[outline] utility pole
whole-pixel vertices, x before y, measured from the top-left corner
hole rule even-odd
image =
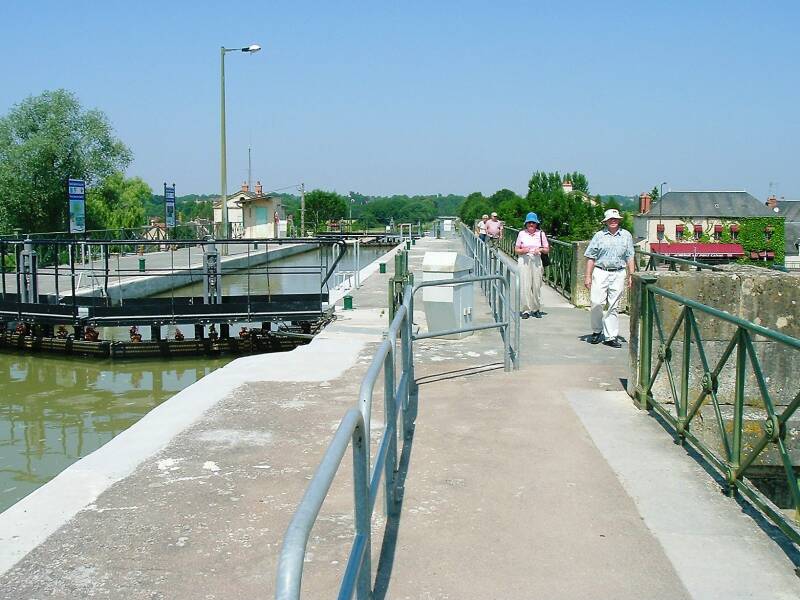
[[[227,184],[226,161],[226,129],[225,106],[225,48],[221,46],[220,55],[221,60],[220,79],[220,132],[221,136],[220,143],[220,157],[221,191],[220,195],[221,203],[221,237],[225,240],[228,236]],[[222,245],[221,250],[221,255],[227,255],[227,245]]]
[[[304,183],[300,183],[301,205],[301,224],[300,229],[301,233],[301,237],[305,238],[305,192]]]
[[[252,182],[252,175],[251,152],[251,147],[252,146],[248,145],[248,190],[252,192],[253,191]]]

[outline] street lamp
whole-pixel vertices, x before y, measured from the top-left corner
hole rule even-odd
[[[227,176],[226,153],[226,126],[225,103],[225,54],[229,52],[239,51],[247,53],[254,53],[261,50],[261,46],[256,44],[252,44],[248,47],[229,49],[222,46],[220,50],[221,68],[221,137],[220,143],[221,151],[221,215],[222,235],[223,239],[228,237],[228,222],[227,189],[226,180]],[[223,245],[222,250],[222,254],[227,254],[227,245]]]
[[[667,182],[663,182],[660,184],[659,203],[659,224],[661,224],[662,211],[663,189],[664,185],[667,185]]]

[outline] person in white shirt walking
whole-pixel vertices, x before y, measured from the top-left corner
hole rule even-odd
[[[617,209],[605,210],[603,222],[606,227],[594,235],[585,253],[587,259],[584,285],[590,292],[592,334],[589,339],[589,343],[596,344],[601,342],[613,348],[620,348],[618,310],[621,297],[625,287],[630,287],[635,266],[633,241],[630,233],[620,228],[622,217]]]
[[[488,241],[487,240],[487,228],[486,224],[490,217],[486,214],[484,214],[481,219],[481,220],[478,224],[479,239],[484,242]]]
[[[530,211],[525,218],[524,229],[519,232],[515,245],[515,251],[518,256],[520,284],[520,309],[522,318],[526,319],[532,316],[536,318],[542,318],[541,307],[542,309],[541,293],[543,273],[542,255],[549,253],[549,243],[546,236],[539,228],[540,222],[536,213]]]

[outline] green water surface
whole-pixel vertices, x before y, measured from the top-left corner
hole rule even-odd
[[[51,479],[71,464],[95,450],[132,425],[153,408],[179,391],[228,362],[230,358],[212,359],[200,357],[169,360],[149,359],[123,362],[90,358],[61,358],[50,355],[29,355],[0,353],[0,511],[4,510]]]

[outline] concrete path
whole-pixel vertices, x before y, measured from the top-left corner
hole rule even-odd
[[[712,479],[651,417],[635,409],[624,390],[628,352],[586,343],[588,316],[548,290],[545,318],[524,321],[522,369],[510,374],[502,371],[502,350],[497,332],[485,331],[458,341],[428,340],[414,345],[421,400],[399,525],[389,528],[379,510],[373,521],[373,563],[378,581],[376,598],[452,599],[625,598],[799,598],[800,585],[787,554],[738,504],[718,493]],[[356,310],[337,313],[339,318],[309,345],[289,353],[239,359],[172,398],[124,433],[0,516],[0,598],[270,598],[273,593],[277,554],[288,522],[346,409],[354,404],[360,382],[388,320],[385,310],[387,275],[374,274],[354,295]],[[333,598],[352,540],[353,519],[350,459],[344,460],[310,539],[303,581],[304,598]],[[457,248],[456,240],[424,240],[412,248],[412,268],[419,269],[424,251]],[[382,428],[381,390],[376,389],[373,413],[373,449]],[[474,321],[488,320],[486,303],[477,299]],[[417,312],[414,320],[425,330],[424,313]]]

